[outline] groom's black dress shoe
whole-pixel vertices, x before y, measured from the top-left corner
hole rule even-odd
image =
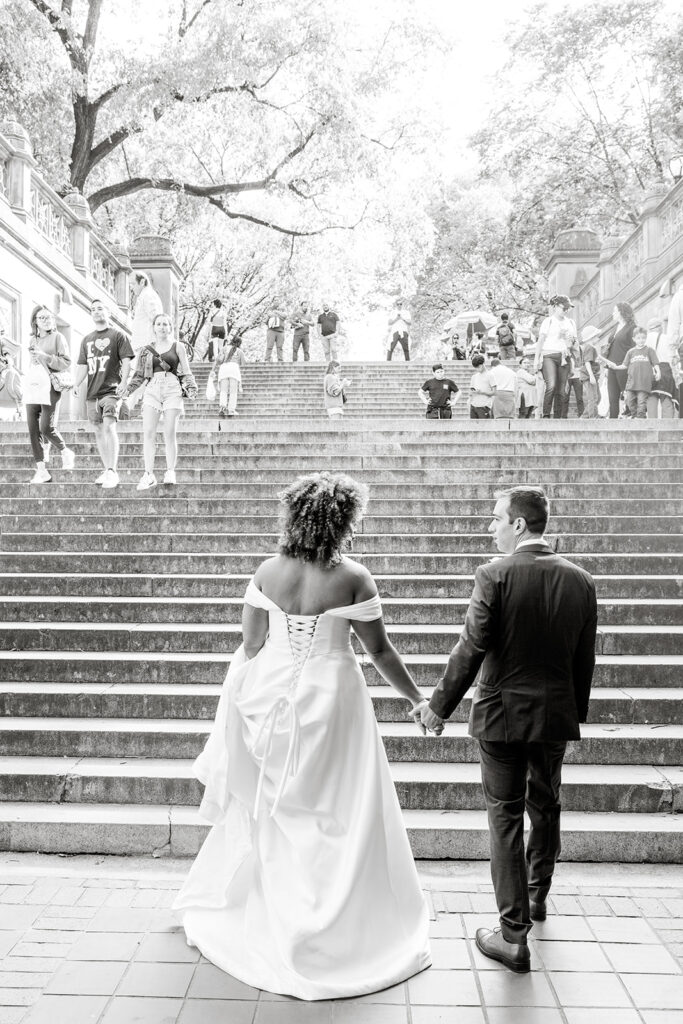
[[[502,963],[511,970],[520,973],[530,972],[530,953],[527,945],[511,943],[504,939],[500,929],[491,930],[484,928],[478,928],[476,934],[476,945],[485,956]]]
[[[545,921],[547,916],[547,909],[545,901],[533,902],[535,901],[530,901],[530,916],[532,921]]]

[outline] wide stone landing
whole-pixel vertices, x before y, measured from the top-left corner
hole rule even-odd
[[[671,866],[559,865],[546,922],[534,926],[531,935],[532,972],[519,977],[480,955],[473,941],[478,926],[493,927],[497,919],[487,866],[474,862],[418,864],[431,911],[433,967],[408,982],[367,997],[310,1004],[253,989],[219,970],[188,946],[169,909],[188,866],[186,862],[84,857],[70,858],[6,855],[0,859],[0,1024],[358,1024],[678,1024],[683,1018],[683,871]]]

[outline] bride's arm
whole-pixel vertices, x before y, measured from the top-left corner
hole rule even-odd
[[[263,646],[267,637],[269,624],[268,613],[265,609],[257,608],[245,602],[243,606],[242,619],[243,646],[247,660],[253,659]]]
[[[412,678],[400,656],[388,638],[382,617],[369,622],[352,621],[353,628],[373,664],[383,679],[414,705],[425,699]]]

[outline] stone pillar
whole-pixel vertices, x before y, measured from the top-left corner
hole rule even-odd
[[[84,276],[88,274],[90,269],[90,236],[94,226],[87,200],[78,192],[67,193],[63,200],[73,212],[76,220],[71,229],[72,257],[75,268]]]
[[[31,143],[28,134],[20,123],[13,121],[2,123],[0,130],[15,151],[7,163],[7,197],[13,211],[21,220],[26,221],[31,216],[31,174],[36,165],[33,155]]]
[[[116,300],[119,307],[127,316],[130,311],[131,300],[130,291],[130,276],[132,268],[128,250],[126,246],[121,243],[113,243],[111,246],[111,251],[116,258],[120,266],[116,274],[115,286],[116,294]]]
[[[561,231],[555,239],[551,254],[544,268],[547,279],[548,296],[555,294],[565,294],[572,298],[576,296],[588,279],[594,275],[599,257],[600,247],[599,237],[591,228],[577,227]]]
[[[136,238],[130,247],[130,260],[133,270],[140,270],[147,274],[152,285],[161,298],[164,311],[170,314],[173,320],[174,328],[177,338],[179,314],[179,290],[183,275],[181,269],[174,256],[169,239],[159,236],[146,235]]]
[[[667,188],[662,184],[647,192],[643,201],[640,212],[643,236],[643,266],[647,266],[651,262],[656,260],[662,249],[662,234],[660,218],[658,214],[660,205],[667,194]]]
[[[615,296],[617,290],[614,278],[613,258],[615,253],[625,240],[621,237],[609,236],[603,239],[598,263],[600,274],[600,318],[601,322],[610,318]]]

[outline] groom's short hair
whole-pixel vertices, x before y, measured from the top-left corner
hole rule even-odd
[[[508,515],[509,523],[520,517],[526,521],[527,528],[531,533],[543,534],[547,527],[549,516],[549,506],[548,499],[541,487],[525,486],[517,486],[497,492],[496,498],[509,497]]]

